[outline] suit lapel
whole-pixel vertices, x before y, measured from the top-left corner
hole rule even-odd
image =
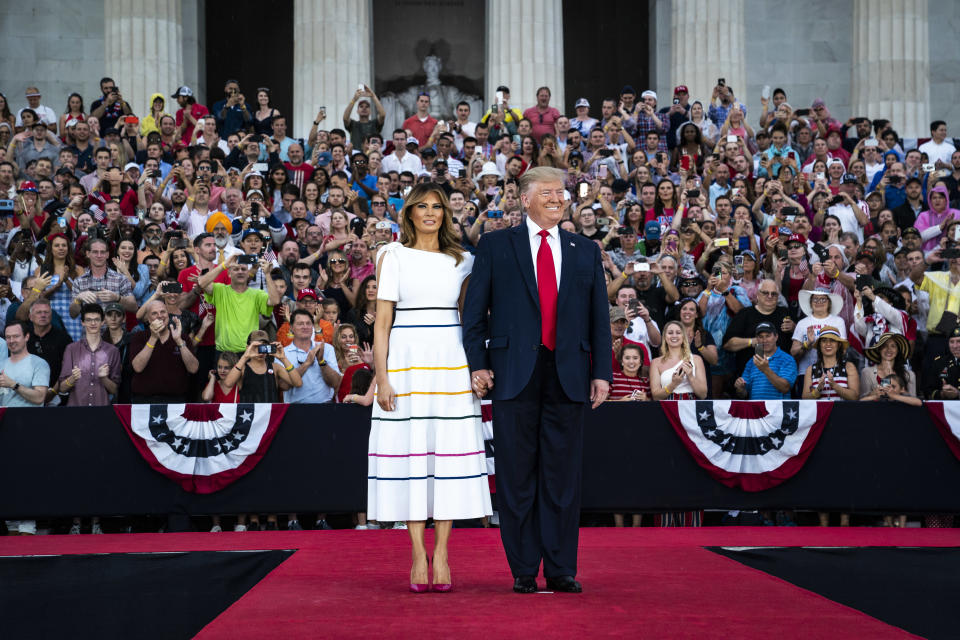
[[[511,237],[519,266],[521,274],[526,284],[529,293],[539,308],[539,297],[534,266],[531,251],[527,225],[524,223],[513,228],[511,232]]]
[[[562,306],[566,293],[571,289],[574,277],[576,256],[576,248],[570,233],[560,229],[558,238],[561,249],[561,271],[559,283],[558,302],[558,309]]]

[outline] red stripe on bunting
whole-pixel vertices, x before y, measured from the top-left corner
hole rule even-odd
[[[183,474],[169,469],[159,462],[148,446],[146,441],[133,431],[132,426],[131,405],[113,405],[116,415],[136,448],[151,468],[180,485],[183,490],[193,493],[202,494],[214,493],[231,484],[254,468],[264,456],[270,445],[280,423],[285,415],[287,404],[272,404],[268,425],[255,452],[247,456],[238,467],[207,476]],[[184,416],[206,416],[213,413],[217,413],[218,405],[191,405],[187,404],[184,412]]]
[[[955,457],[960,461],[960,440],[952,428],[944,410],[945,403],[941,401],[928,401],[924,403],[934,424]],[[960,423],[956,427],[960,432]]]
[[[712,464],[687,435],[678,411],[678,401],[661,401],[660,404],[669,422],[695,461],[715,479],[726,486],[750,492],[762,491],[781,484],[793,476],[803,467],[816,444],[829,417],[833,403],[829,401],[817,402],[817,416],[797,454],[787,460],[776,469],[760,473],[737,473],[728,471]],[[765,416],[766,412],[762,401],[736,401],[731,407],[731,413],[735,412],[741,416]],[[745,405],[755,405],[749,408]]]

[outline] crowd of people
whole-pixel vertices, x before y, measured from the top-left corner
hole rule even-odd
[[[362,84],[336,123],[321,109],[303,137],[289,136],[286,115],[272,104],[270,89],[260,86],[249,102],[235,79],[225,82],[222,97],[207,108],[187,86],[152,95],[147,105],[130,105],[112,78],[103,78],[92,104],[73,92],[61,110],[45,106],[38,88],[27,87],[22,109],[0,96],[0,405],[23,407],[195,402],[371,403],[377,250],[398,237],[405,193],[418,182],[437,182],[446,194],[462,247],[472,252],[484,233],[522,224],[518,179],[529,167],[548,166],[565,170],[568,208],[561,226],[600,245],[608,288],[615,374],[611,401],[707,398],[793,398],[906,403],[960,398],[960,155],[941,120],[930,123],[930,138],[908,146],[884,114],[860,114],[841,123],[821,99],[794,109],[784,89],[764,90],[759,118],[752,121],[730,86],[720,80],[706,101],[693,100],[683,84],[666,100],[627,85],[595,108],[584,98],[575,100],[572,116],[551,104],[551,89],[541,86],[525,111],[514,104],[508,86],[499,86],[491,110],[475,115],[463,101],[450,121],[433,119],[427,92],[402,127],[382,136],[384,110],[374,91]]]

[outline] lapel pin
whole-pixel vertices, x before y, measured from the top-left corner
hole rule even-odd
[[[574,242],[570,242],[570,246],[574,247],[576,246]]]

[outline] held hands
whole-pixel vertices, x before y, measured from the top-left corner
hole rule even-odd
[[[494,375],[493,371],[486,369],[482,369],[473,372],[472,377],[472,387],[475,394],[478,398],[483,398],[494,385]]]

